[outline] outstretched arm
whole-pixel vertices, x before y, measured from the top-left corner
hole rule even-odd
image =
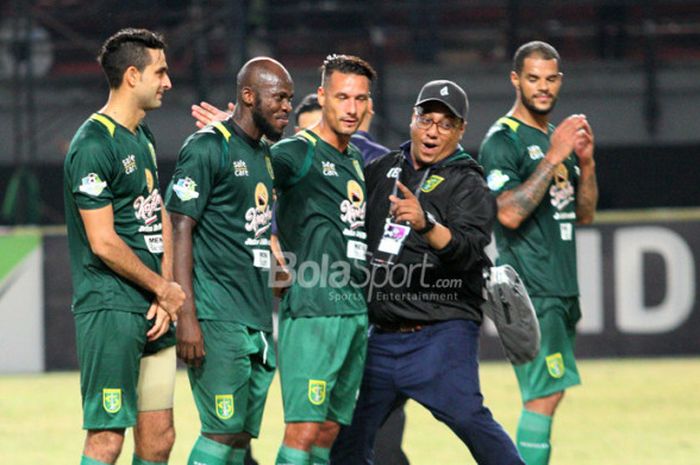
[[[191,114],[195,121],[196,126],[201,129],[202,128],[214,121],[223,121],[230,117],[235,107],[233,103],[229,102],[227,106],[229,111],[228,113],[219,109],[219,108],[203,100],[199,105],[195,104],[191,106]]]

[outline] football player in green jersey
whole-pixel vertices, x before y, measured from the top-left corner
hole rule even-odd
[[[172,280],[170,224],[161,206],[153,136],[142,121],[147,111],[161,107],[162,94],[171,88],[162,37],[147,30],[126,29],[118,32],[104,43],[99,58],[110,87],[109,98],[105,106],[86,121],[74,136],[64,163],[64,194],[74,293],[72,306],[76,327],[84,417],[83,426],[87,431],[81,465],[115,464],[122,448],[125,428],[134,426],[135,450],[133,465],[166,464],[174,439],[172,408],[175,371],[174,337],[169,328],[185,298],[184,290]]]
[[[293,81],[286,69],[278,61],[262,57],[251,60],[242,67],[237,77],[237,104],[231,118],[203,127],[184,142],[166,198],[166,205],[172,217],[174,236],[174,274],[187,293],[177,328],[177,350],[179,358],[187,363],[190,382],[201,422],[201,433],[190,454],[188,464],[227,465],[242,465],[251,437],[258,437],[266,396],[276,367],[272,336],[272,293],[269,286],[273,175],[268,144],[260,139],[278,140],[287,124],[293,95]]]
[[[354,56],[330,55],[324,62],[320,87],[317,92],[322,109],[322,118],[316,125],[276,144],[272,149],[275,184],[278,193],[277,222],[282,249],[290,259],[287,264],[295,277],[281,302],[278,352],[286,426],[284,438],[277,457],[277,464],[326,464],[340,424],[350,424],[361,377],[366,350],[367,317],[365,300],[361,285],[366,250],[364,224],[366,199],[362,156],[350,143],[350,137],[357,130],[368,111],[371,84],[376,72],[363,60]]]
[[[492,126],[481,145],[480,160],[485,169],[489,187],[498,200],[498,221],[495,232],[499,263],[512,265],[523,279],[536,309],[542,336],[540,352],[535,360],[515,367],[524,405],[517,432],[517,447],[528,465],[544,465],[549,462],[552,417],[567,388],[581,383],[574,358],[575,325],[580,318],[579,294],[576,270],[575,224],[589,224],[593,219],[598,197],[595,169],[593,131],[584,115],[571,115],[556,127],[550,124],[549,116],[556,102],[563,78],[560,56],[552,46],[536,40],[521,46],[515,54],[510,79],[516,91],[516,101],[511,111]]]

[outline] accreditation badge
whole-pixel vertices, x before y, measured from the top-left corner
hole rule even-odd
[[[379,244],[378,250],[385,253],[398,256],[404,242],[410,233],[411,227],[406,225],[399,224],[387,221],[385,224],[382,238]]]

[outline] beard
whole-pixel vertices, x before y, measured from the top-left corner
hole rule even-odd
[[[273,142],[279,141],[281,139],[283,132],[274,127],[265,117],[261,107],[261,103],[256,97],[255,104],[252,113],[253,121],[267,139]]]
[[[531,99],[526,98],[522,88],[520,90],[521,102],[531,113],[544,116],[548,115],[554,108],[556,104],[557,100],[557,96],[552,96],[552,102],[548,108],[537,108]]]

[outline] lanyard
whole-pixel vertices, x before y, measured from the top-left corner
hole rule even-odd
[[[397,197],[398,189],[398,182],[400,182],[400,176],[403,170],[403,164],[407,161],[402,156],[402,160],[399,167],[392,190],[392,195]],[[432,167],[429,166],[426,170],[424,174],[414,192],[417,201],[420,196],[421,191],[421,187],[423,186],[429,175]],[[391,218],[390,212],[387,216],[387,220]]]

